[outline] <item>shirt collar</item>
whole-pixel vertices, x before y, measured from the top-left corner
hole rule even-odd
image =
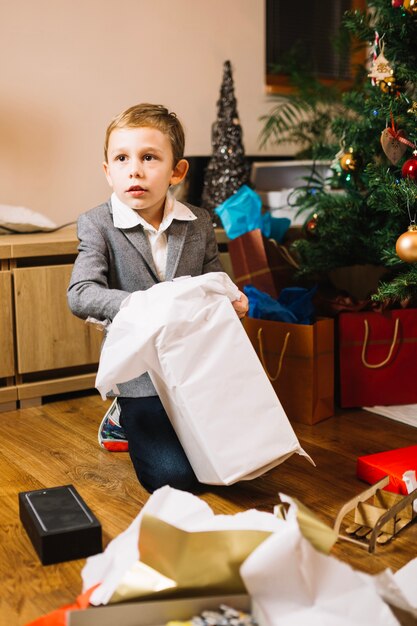
[[[175,199],[171,192],[168,191],[165,203],[163,219],[158,231],[145,220],[141,217],[139,213],[129,207],[120,200],[114,192],[111,197],[111,203],[113,214],[113,222],[115,227],[124,229],[133,227],[138,225],[142,225],[144,229],[153,232],[163,232],[168,228],[174,219],[185,221],[189,221],[197,219],[195,215],[187,206]]]

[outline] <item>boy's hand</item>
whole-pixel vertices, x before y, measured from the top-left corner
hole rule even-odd
[[[247,313],[249,309],[249,302],[247,297],[244,293],[239,291],[239,298],[236,300],[232,302],[232,304],[239,318],[242,319]]]

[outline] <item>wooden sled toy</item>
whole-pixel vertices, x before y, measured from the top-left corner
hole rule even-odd
[[[372,554],[375,550],[377,544],[382,545],[392,540],[398,532],[412,522],[417,515],[417,488],[406,496],[399,495],[382,489],[390,483],[388,475],[343,505],[338,514],[334,526],[334,530],[337,534],[339,539],[354,543],[366,548]],[[346,515],[354,511],[354,522],[348,524],[341,533],[342,522]]]

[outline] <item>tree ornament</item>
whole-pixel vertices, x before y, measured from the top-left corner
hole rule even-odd
[[[403,3],[403,7],[410,15],[417,16],[417,0],[404,0]]]
[[[392,2],[391,3],[394,8],[399,8],[403,6],[403,0],[392,0]]]
[[[378,83],[381,91],[388,94],[393,95],[397,93],[400,89],[400,87],[393,75],[389,75],[382,78]]]
[[[414,156],[409,159],[403,164],[402,169],[402,176],[417,182],[417,150],[413,152]]]
[[[417,102],[415,101],[413,101],[411,106],[408,110],[407,108],[407,113],[414,114],[412,115],[417,116]]]
[[[316,231],[318,223],[318,214],[314,213],[310,220],[307,221],[306,226],[307,233],[310,235],[317,235]]]
[[[405,262],[409,263],[413,263],[417,262],[417,225],[412,222],[408,228],[407,232],[403,233],[396,241],[396,252],[399,258]]]
[[[348,152],[347,152],[341,156],[340,161],[340,165],[343,170],[349,172],[356,172],[360,164],[358,156],[354,154],[353,149],[354,148],[350,148]]]
[[[250,163],[246,160],[242,139],[242,131],[237,110],[237,103],[234,92],[234,85],[230,61],[224,61],[223,76],[220,92],[220,96],[217,102],[217,119],[212,126],[212,155],[205,170],[202,195],[202,206],[209,210],[215,223],[220,219],[214,214],[214,209],[231,196],[242,186],[248,183],[250,178]]]
[[[370,73],[369,72],[368,77],[372,78],[377,83],[388,78],[394,74],[393,70],[390,65],[388,60],[387,60],[384,55],[382,50],[381,53],[373,60]]]
[[[392,164],[396,165],[402,157],[407,149],[407,145],[405,142],[406,137],[403,130],[395,130],[395,128],[387,127],[382,131],[380,140],[383,151]]]

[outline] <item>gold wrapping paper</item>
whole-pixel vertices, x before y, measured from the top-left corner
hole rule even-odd
[[[145,514],[142,519],[139,537],[139,545],[140,561],[127,572],[110,599],[110,604],[131,599],[140,599],[176,597],[189,597],[207,595],[245,593],[245,588],[239,573],[240,566],[250,553],[272,533],[267,531],[249,530],[227,530],[196,532],[185,531],[155,517]]]
[[[300,530],[303,535],[318,551],[329,554],[338,537],[337,533],[329,526],[322,521],[307,507],[297,499],[284,497],[284,501],[289,501],[291,505],[296,507],[296,517]],[[280,502],[274,509],[276,516],[286,520],[286,513],[285,506]]]

